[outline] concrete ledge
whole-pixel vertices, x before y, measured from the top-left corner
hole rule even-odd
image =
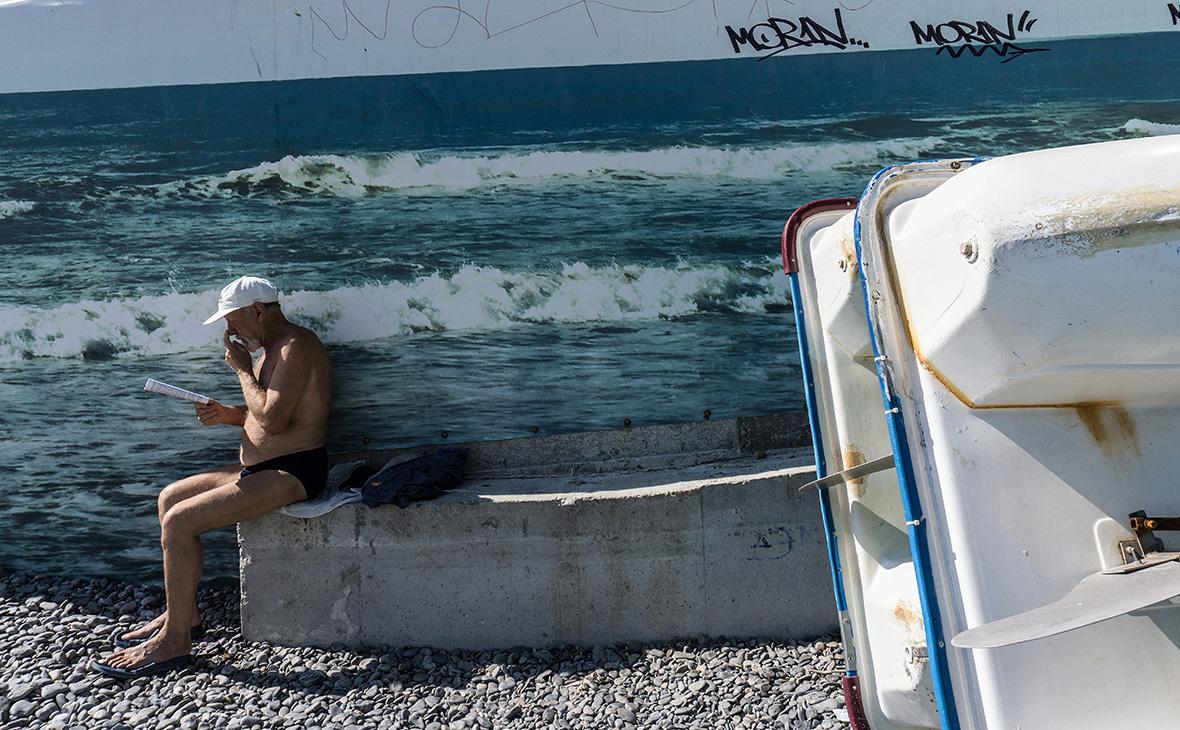
[[[807,414],[803,412],[782,412],[760,416],[546,436],[445,444],[469,449],[467,478],[609,473],[688,466],[778,450],[811,446]],[[338,456],[339,460],[366,458],[371,466],[378,467],[399,453],[428,451],[433,445],[404,449],[373,450]]]
[[[737,421],[677,426],[677,439],[642,437],[640,443],[689,443],[696,452],[642,453],[617,432],[584,435],[590,453],[573,450],[577,435],[525,439],[540,455],[549,439],[561,439],[552,450],[559,458],[545,466],[538,457],[514,465],[503,442],[484,453],[502,453],[508,473],[551,471],[549,476],[493,476],[495,469],[485,467],[455,493],[405,509],[349,505],[315,520],[298,520],[275,514],[240,525],[243,633],[247,639],[294,645],[425,645],[451,649],[654,641],[701,636],[808,638],[834,631],[837,626],[815,495],[798,496],[797,487],[813,478],[810,449],[742,450]],[[677,467],[603,474],[580,472],[569,465],[592,463],[604,447],[618,449],[619,459],[678,462]]]

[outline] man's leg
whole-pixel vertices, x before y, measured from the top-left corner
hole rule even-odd
[[[161,491],[158,497],[158,516],[161,526],[169,509],[185,500],[224,485],[235,481],[242,467],[238,463],[219,467],[210,471],[186,477],[170,484]],[[143,626],[120,634],[120,638],[127,640],[143,639],[153,634],[163,625],[167,611],[165,606],[165,611]],[[194,626],[199,623],[200,617],[194,605],[192,620]]]
[[[159,522],[162,526],[165,516],[170,508],[185,500],[226,484],[236,481],[242,468],[241,464],[231,464],[202,473],[183,478],[168,485],[160,493],[157,500]]]
[[[161,534],[164,557],[165,592],[168,609],[161,632],[139,645],[117,652],[106,660],[107,665],[126,669],[185,655],[191,652],[190,630],[201,567],[199,535],[210,530],[262,516],[280,507],[306,498],[304,487],[295,477],[283,471],[263,471],[200,493],[172,506],[164,517]]]

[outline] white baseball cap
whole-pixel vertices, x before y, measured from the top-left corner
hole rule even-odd
[[[248,276],[242,276],[224,287],[221,291],[216,312],[204,322],[205,326],[211,324],[233,311],[249,306],[255,303],[270,303],[278,301],[278,293],[276,287],[269,281],[260,277]]]

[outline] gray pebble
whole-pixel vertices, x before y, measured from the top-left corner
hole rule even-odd
[[[199,663],[186,671],[161,678],[126,682],[98,675],[89,668],[90,660],[110,653],[109,635],[119,627],[128,628],[154,617],[162,604],[161,590],[111,581],[9,575],[0,577],[0,723],[6,727],[129,729],[267,728],[272,727],[443,730],[521,730],[537,728],[749,728],[848,728],[840,686],[843,654],[839,643],[828,640],[790,644],[749,641],[700,641],[652,646],[614,646],[456,651],[411,647],[350,649],[339,643],[329,650],[280,647],[245,642],[239,633],[239,597],[235,586],[201,590],[198,601],[209,633],[193,647]]]
[[[10,690],[8,695],[13,702],[23,700],[38,691],[38,685],[34,683],[25,683],[17,685]]]
[[[31,702],[27,700],[20,700],[9,706],[9,713],[10,717],[17,718],[25,717],[32,714],[36,706]]]

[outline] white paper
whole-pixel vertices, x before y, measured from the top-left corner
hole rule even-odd
[[[145,384],[144,389],[145,391],[157,393],[202,404],[206,404],[211,400],[209,397],[153,379],[149,378]]]

